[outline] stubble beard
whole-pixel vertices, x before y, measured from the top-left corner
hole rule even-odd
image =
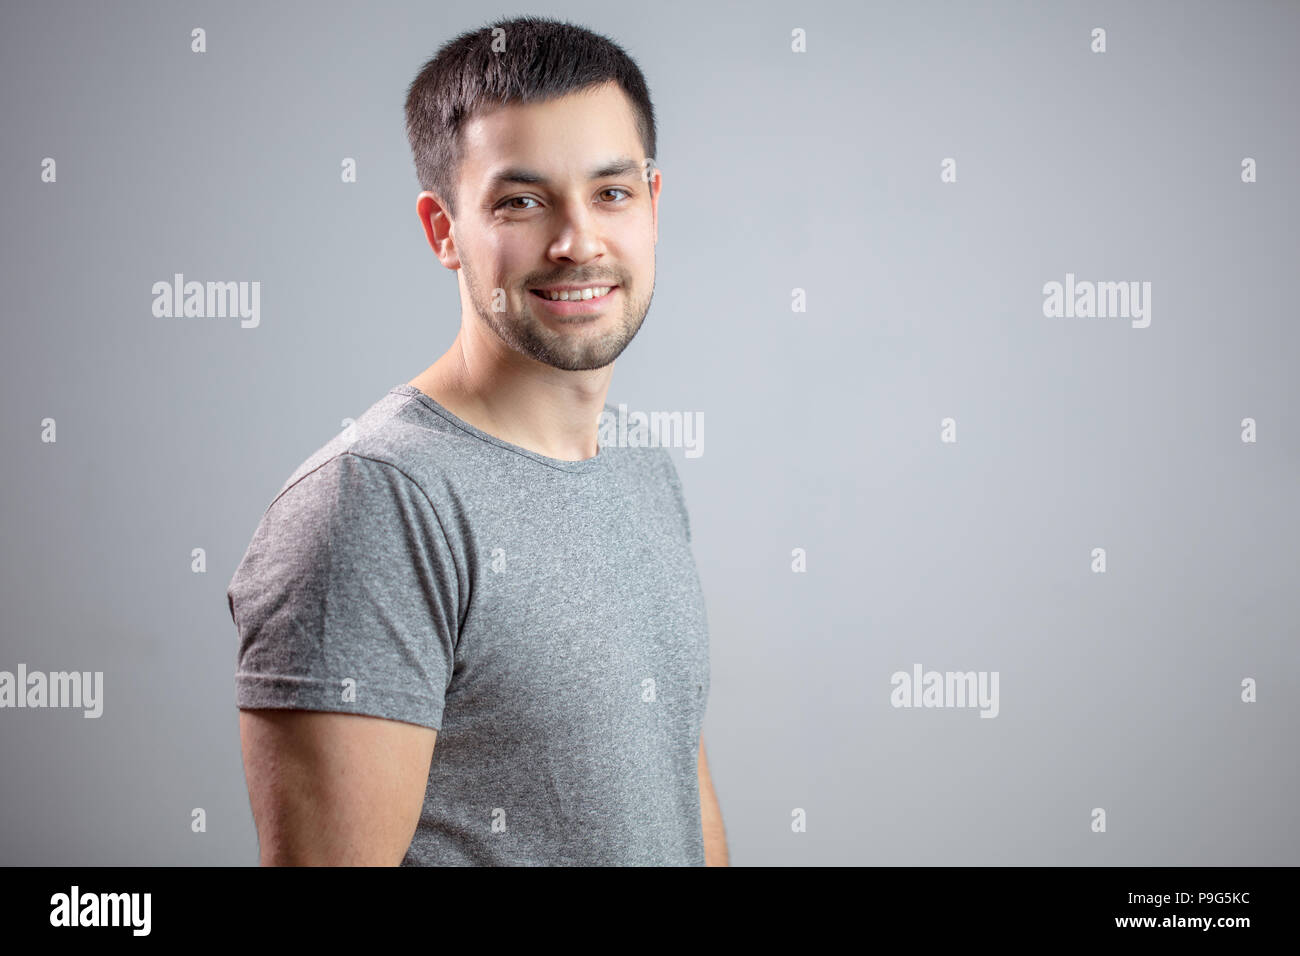
[[[653,295],[653,285],[644,299],[635,299],[628,295],[626,287],[620,285],[618,294],[623,298],[623,309],[618,315],[607,315],[593,322],[562,329],[553,329],[535,313],[525,297],[533,296],[526,288],[506,293],[507,306],[522,305],[523,311],[496,311],[492,309],[493,297],[488,290],[480,288],[469,265],[461,259],[473,307],[479,316],[502,342],[515,351],[554,368],[569,371],[591,370],[605,367],[615,361],[636,335],[644,321]],[[595,330],[612,324],[612,328],[602,332]]]

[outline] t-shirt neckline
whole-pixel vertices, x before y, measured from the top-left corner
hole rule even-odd
[[[603,468],[610,455],[599,441],[597,455],[588,459],[573,461],[552,458],[511,443],[492,435],[461,419],[427,394],[409,383],[401,383],[391,389],[391,393],[404,395],[415,399],[451,424],[480,440],[552,468],[572,473],[584,473]]]

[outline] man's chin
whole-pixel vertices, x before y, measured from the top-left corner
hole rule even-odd
[[[554,368],[567,371],[588,371],[607,367],[614,362],[631,341],[631,336],[620,346],[617,341],[625,332],[620,326],[622,311],[612,311],[572,317],[557,316],[538,301],[538,307],[531,307],[521,315],[510,315],[498,312],[484,314],[488,324],[502,341],[514,351]]]

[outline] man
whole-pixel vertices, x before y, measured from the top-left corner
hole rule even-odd
[[[424,371],[394,389],[295,470],[265,512],[227,593],[240,638],[236,684],[246,774],[264,864],[727,865],[726,839],[700,733],[709,687],[707,624],[681,486],[669,453],[658,447],[615,447],[598,429],[615,360],[639,330],[652,298],[661,174],[653,166],[656,125],[645,82],[635,63],[610,40],[569,24],[523,17],[462,34],[425,65],[407,93],[407,128],[421,185],[416,208],[438,260],[457,273],[463,323],[450,349]]]

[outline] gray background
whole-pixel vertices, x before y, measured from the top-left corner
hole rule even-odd
[[[704,412],[704,456],[678,461],[708,602],[714,675],[705,734],[735,864],[1300,864],[1297,800],[1297,322],[1295,293],[1300,7],[1279,3],[720,4],[596,2],[529,8],[439,4],[8,3],[0,21],[4,449],[3,669],[104,671],[104,717],[63,710],[0,710],[0,864],[254,864],[257,858],[232,698],[236,637],[223,592],[263,510],[292,468],[373,402],[444,352],[460,323],[454,276],[430,252],[413,209],[418,189],[402,123],[405,87],[442,41],[503,14],[534,13],[572,19],[620,42],[645,71],[659,116],[663,187],[655,299],[643,330],[618,363],[608,400],[635,408]],[[262,326],[241,330],[237,319],[154,319],[151,286],[178,271],[192,279],[262,282]],[[890,707],[890,675],[917,662],[929,669],[1000,671],[1000,714]],[[1044,318],[1042,285],[1069,272],[1083,279],[1152,282],[1152,321]],[[342,157],[358,159],[359,182],[340,183]],[[207,29],[208,53],[190,53],[191,27]],[[958,443],[939,442],[940,419],[957,419]],[[1259,161],[1258,183],[1239,181],[1243,156]],[[1107,28],[1109,52],[1089,52],[1094,26]],[[940,161],[957,159],[958,183],[939,183]],[[58,160],[58,184],[39,181],[44,156]],[[808,53],[789,52],[793,27],[808,30]],[[45,416],[58,420],[57,445],[38,440]],[[808,549],[808,573],[791,573],[792,548]],[[1108,549],[1108,573],[1089,570],[1093,547]],[[1259,681],[1258,703],[1239,700],[1243,677]],[[1258,444],[1239,441],[1246,416],[1258,420]],[[207,549],[207,574],[190,572],[193,547]],[[1091,808],[1107,809],[1107,833],[1091,832]],[[807,289],[809,311],[790,311],[792,288]],[[191,833],[191,808],[207,810],[207,832]],[[791,833],[792,809],[807,810],[807,833]]]

